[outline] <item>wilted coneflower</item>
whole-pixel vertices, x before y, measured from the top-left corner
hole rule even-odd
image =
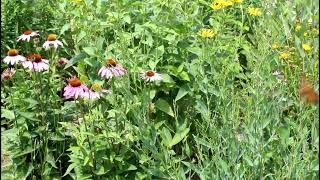
[[[29,68],[27,69],[31,70],[38,72],[41,72],[49,69],[49,61],[45,59],[42,59],[42,56],[38,54],[32,54],[28,56],[24,62],[22,62],[22,64],[24,68]]]
[[[67,64],[69,61],[69,60],[63,57],[59,59],[58,60],[58,64],[62,66],[63,65]]]
[[[89,90],[87,86],[81,83],[81,81],[75,77],[68,79],[68,85],[64,88],[64,92],[63,96],[67,99],[72,98],[84,97],[84,93],[88,91]]]
[[[116,61],[111,58],[107,60],[106,65],[105,65],[99,70],[98,75],[102,76],[100,77],[106,77],[104,78],[109,79],[115,76],[120,76],[124,75],[127,71],[122,65],[117,63]]]
[[[5,63],[13,65],[25,60],[25,57],[22,56],[17,53],[19,52],[15,49],[9,49],[7,55],[9,56],[6,56],[3,60]]]
[[[49,34],[51,35],[48,35],[47,41],[43,44],[43,48],[47,49],[51,47],[58,48],[58,46],[63,46],[62,42],[58,40],[57,39],[57,35],[53,34]]]
[[[84,98],[89,98],[87,99],[92,100],[99,99],[102,94],[105,93],[110,93],[110,91],[105,89],[102,89],[101,85],[97,83],[94,83],[91,87],[91,88],[86,91],[83,95]]]
[[[29,42],[30,41],[32,37],[37,36],[39,36],[39,33],[36,31],[29,30],[24,32],[23,33],[23,34],[17,38],[17,41],[25,41]]]
[[[1,79],[4,80],[10,80],[15,73],[17,71],[13,68],[8,68],[4,70],[1,75]]]
[[[144,72],[140,73],[141,80],[142,79],[148,81],[158,81],[156,80],[160,81],[163,80],[162,76],[160,75],[162,74],[160,74],[155,71],[152,71],[151,70]]]

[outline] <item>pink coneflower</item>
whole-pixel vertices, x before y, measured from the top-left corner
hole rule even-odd
[[[13,68],[8,68],[4,70],[1,75],[1,79],[4,80],[10,80],[15,73],[17,71]]]
[[[124,75],[127,71],[123,66],[119,64],[114,60],[110,58],[109,60],[108,58],[106,65],[105,65],[99,70],[98,75],[99,75],[108,79],[112,78],[114,76],[120,76]]]
[[[43,48],[47,49],[51,47],[58,48],[58,46],[63,46],[62,42],[58,40],[57,41],[57,36],[55,34],[51,34],[49,35],[48,36],[47,41],[43,44]]]
[[[84,93],[88,91],[89,90],[88,87],[83,84],[82,84],[80,80],[74,77],[70,79],[68,79],[68,85],[64,88],[64,92],[63,96],[67,99],[72,98],[84,97]]]
[[[151,70],[144,72],[140,73],[141,80],[142,79],[148,81],[158,81],[156,80],[160,81],[163,80],[162,76],[160,75],[162,74],[160,74],[155,71],[152,71]]]
[[[28,42],[30,41],[32,37],[37,36],[39,36],[39,33],[36,31],[29,30],[24,32],[23,33],[23,34],[17,38],[17,41],[28,41]]]
[[[3,60],[5,63],[13,65],[17,63],[25,60],[25,57],[22,56],[17,53],[19,52],[15,49],[9,49],[7,55],[9,56],[6,56]]]
[[[32,54],[28,56],[24,62],[22,62],[22,64],[24,68],[29,68],[27,69],[31,70],[38,72],[41,72],[49,69],[49,61],[45,59],[42,59],[41,55],[37,54]]]
[[[99,99],[100,97],[103,93],[110,93],[110,91],[105,89],[102,89],[100,84],[96,83],[94,83],[89,90],[84,93],[84,98],[89,98],[87,99],[92,100]]]

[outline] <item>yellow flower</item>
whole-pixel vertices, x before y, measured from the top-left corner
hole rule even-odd
[[[252,16],[261,16],[262,14],[262,13],[259,8],[257,8],[249,7],[248,9],[248,13]]]
[[[308,36],[308,32],[306,32],[303,34],[305,38],[306,37]]]
[[[95,91],[100,91],[102,89],[100,84],[96,83],[94,83],[93,85],[92,83],[91,89]]]
[[[279,42],[278,44],[277,42],[273,44],[272,47],[274,49],[278,49],[279,47]]]
[[[298,23],[295,28],[295,30],[296,32],[301,30],[302,27],[300,23]]]
[[[310,52],[312,49],[312,47],[308,44],[302,44],[302,48],[307,52]]]
[[[237,3],[242,3],[244,1],[242,0],[232,0],[232,2]]]
[[[214,10],[218,10],[222,8],[222,7],[221,3],[216,2],[210,5],[210,7]]]
[[[212,31],[213,30],[207,29],[202,29],[199,31],[199,35],[204,38],[211,38],[215,36],[217,34]]]
[[[233,4],[233,2],[229,0],[216,0],[215,2],[210,5],[210,7],[214,10],[219,10],[225,7],[232,6]],[[236,0],[238,1],[240,0]]]
[[[233,2],[231,1],[221,1],[222,6],[225,7],[232,6],[233,4]]]
[[[290,57],[290,53],[286,52],[282,52],[281,54],[280,52],[279,58],[282,59],[288,59]]]

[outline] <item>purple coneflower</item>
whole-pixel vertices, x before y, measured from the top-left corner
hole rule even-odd
[[[72,98],[84,97],[84,93],[90,90],[88,88],[86,85],[82,84],[80,80],[75,77],[68,79],[68,85],[64,88],[64,92],[63,96],[67,99]]]
[[[63,46],[62,42],[58,40],[57,41],[57,36],[55,34],[51,34],[49,35],[48,36],[47,41],[43,44],[43,48],[47,49],[51,47],[58,48],[58,46]]]
[[[119,64],[114,60],[110,58],[109,60],[108,58],[106,65],[102,66],[98,73],[101,77],[106,77],[104,78],[109,79],[115,76],[120,76],[124,75],[127,71],[123,66]]]
[[[162,81],[163,79],[161,75],[162,74],[160,74],[155,71],[152,71],[151,70],[144,72],[140,73],[141,80],[142,79],[148,81]]]
[[[84,97],[90,99],[88,100],[92,100],[99,99],[102,94],[105,93],[110,93],[110,91],[105,89],[102,89],[100,84],[96,83],[94,83],[89,90],[84,93]]]
[[[15,73],[17,71],[13,68],[8,68],[4,70],[1,74],[1,79],[4,80],[10,80]]]
[[[9,56],[6,56],[3,60],[5,63],[13,65],[25,60],[25,57],[22,56],[17,53],[19,52],[15,49],[9,49],[7,55]]]
[[[28,56],[24,62],[22,62],[23,67],[37,72],[41,72],[49,69],[49,61],[45,59],[42,59],[41,55],[37,54],[32,54]]]
[[[37,36],[39,36],[39,33],[36,31],[29,30],[24,32],[23,33],[23,34],[17,38],[17,41],[25,41],[29,42],[30,41],[32,37]]]

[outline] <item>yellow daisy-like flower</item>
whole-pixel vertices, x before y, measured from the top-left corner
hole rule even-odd
[[[222,4],[217,2],[214,3],[209,6],[214,10],[221,10],[219,9],[223,8]]]
[[[259,8],[249,7],[247,11],[248,11],[248,13],[252,16],[261,16],[262,14],[262,13]]]
[[[232,6],[233,4],[233,2],[231,1],[221,1],[222,6],[225,7]]]
[[[295,28],[295,30],[296,32],[301,30],[302,27],[300,23],[298,23]]]
[[[302,48],[307,52],[310,52],[312,49],[312,47],[308,44],[302,44]]]
[[[232,2],[237,3],[242,3],[244,1],[242,0],[232,0]]]
[[[303,34],[305,38],[306,37],[308,36],[308,32],[306,32]]]
[[[278,45],[280,44],[276,42],[276,44],[275,42],[272,46],[273,49],[277,49],[281,46]]]
[[[290,53],[286,52],[282,52],[281,54],[280,52],[279,58],[282,59],[289,59],[290,55]]]
[[[232,6],[233,4],[233,2],[229,0],[217,0],[212,4],[209,6],[214,10],[219,10],[225,7]]]
[[[204,38],[211,38],[215,36],[217,34],[212,31],[214,30],[208,29],[201,29],[199,33],[200,36]]]

